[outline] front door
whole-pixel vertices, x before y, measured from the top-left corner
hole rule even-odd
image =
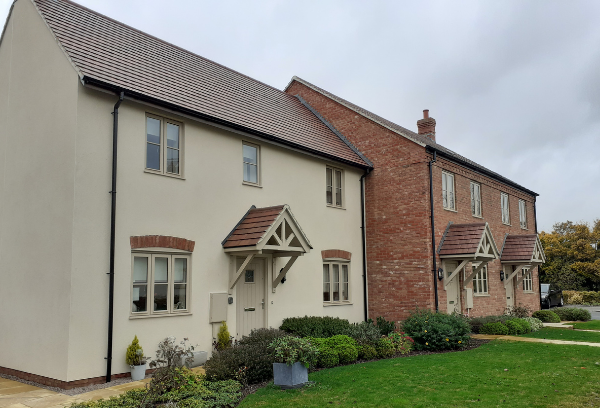
[[[246,267],[236,286],[237,308],[236,306],[237,336],[238,340],[243,336],[249,335],[252,330],[265,327],[264,323],[265,307],[265,261],[261,258],[255,258]],[[243,262],[243,258],[237,262],[239,263]]]
[[[457,313],[461,313],[460,297],[459,284],[459,277],[461,272],[459,272],[453,279],[445,288],[447,297],[447,312],[452,313],[456,311]],[[445,262],[445,267],[446,279],[448,279],[452,274],[458,266],[458,262]]]
[[[506,279],[512,274],[514,267],[506,266],[504,268],[504,273],[505,279],[504,283],[507,285],[505,286],[506,292],[506,302],[507,308],[512,308],[514,305],[514,279],[510,279],[512,280],[510,282],[506,282]]]

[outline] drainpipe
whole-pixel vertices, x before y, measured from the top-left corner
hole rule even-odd
[[[363,274],[362,276],[363,280],[363,292],[364,314],[364,320],[367,321],[368,319],[368,302],[367,279],[367,262],[366,258],[367,254],[366,241],[366,223],[365,200],[365,177],[369,174],[371,170],[367,169],[364,174],[360,177],[361,189],[361,228],[362,242]]]
[[[429,161],[429,173],[430,191],[431,233],[432,258],[432,262],[433,268],[432,267],[434,285],[435,301],[435,309],[437,313],[439,310],[438,287],[436,254],[435,245],[435,228],[434,209],[433,190],[432,169],[433,165],[436,161],[436,152],[434,149],[433,153],[433,157],[431,161]]]
[[[124,92],[121,90],[118,100],[114,106],[113,115],[113,144],[112,167],[112,184],[110,193],[111,195],[111,225],[109,273],[109,300],[107,353],[106,382],[111,382],[112,359],[113,327],[114,291],[114,271],[115,249],[115,230],[116,208],[116,192],[117,170],[117,152],[118,130],[118,110],[124,98]]]

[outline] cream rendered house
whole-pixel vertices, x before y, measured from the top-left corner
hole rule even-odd
[[[128,373],[123,354],[135,334],[149,356],[165,336],[187,337],[208,353],[221,320],[226,320],[233,335],[239,337],[258,327],[278,327],[284,317],[310,315],[337,316],[356,322],[365,319],[362,177],[373,165],[302,100],[70,2],[63,0],[15,0],[0,41],[0,372],[66,387],[104,380],[106,375]]]

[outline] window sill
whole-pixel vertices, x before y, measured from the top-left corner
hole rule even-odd
[[[489,294],[473,294],[474,297],[488,297],[492,296],[488,293]]]
[[[445,208],[444,206],[444,210],[451,212],[457,213],[459,212],[455,209]]]
[[[524,294],[535,294],[535,292],[531,291],[523,291]]]
[[[144,173],[153,174],[161,176],[163,176],[176,179],[185,180],[185,176],[184,178],[182,175],[177,175],[168,173],[164,173],[148,169],[144,169]]]
[[[509,223],[505,223],[504,222],[501,224],[511,227],[513,226]]]
[[[525,227],[521,227],[522,230],[528,231],[529,229]]]
[[[336,206],[329,204],[325,205],[329,208],[337,209],[341,210],[345,210],[347,208],[340,206]]]
[[[353,303],[351,302],[335,302],[328,303],[324,302],[323,305],[324,307],[337,306],[353,305]]]
[[[483,216],[472,215],[474,218],[483,219]]]
[[[244,181],[243,180],[242,185],[251,186],[249,187],[264,188],[259,184],[251,183],[251,182]]]
[[[145,319],[158,318],[169,317],[186,316],[190,316],[193,314],[190,312],[182,312],[178,313],[171,313],[159,314],[137,315],[130,315],[129,318],[130,320]]]

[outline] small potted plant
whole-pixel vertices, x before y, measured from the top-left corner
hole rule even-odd
[[[308,367],[315,363],[318,353],[318,349],[306,338],[283,337],[275,340],[269,345],[273,350],[275,358],[275,363],[273,363],[274,379],[274,384],[279,386],[283,389],[299,388],[308,382]]]
[[[146,365],[149,358],[145,357],[144,354],[143,349],[140,345],[137,336],[135,336],[132,342],[127,349],[126,356],[126,363],[130,366],[131,370],[131,377],[133,381],[137,381],[141,380],[145,378],[146,369]]]

